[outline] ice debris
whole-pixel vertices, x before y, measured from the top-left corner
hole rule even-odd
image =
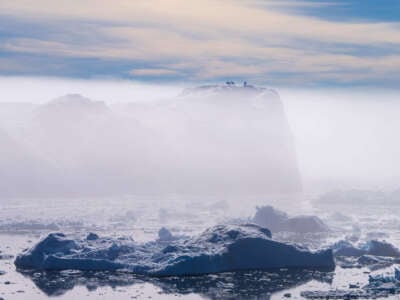
[[[391,295],[395,295],[400,294],[400,271],[398,268],[394,268],[394,273],[388,274],[384,274],[370,275],[369,277],[368,284],[362,287],[356,286],[352,287],[348,290],[341,290],[311,291],[305,291],[301,292],[301,296],[305,298],[312,299],[373,299],[387,297]]]
[[[186,239],[175,240],[168,243],[157,241],[139,244],[128,238],[106,238],[100,237],[94,240],[85,238],[81,239],[69,237],[62,233],[51,233],[31,248],[18,255],[14,263],[19,269],[53,270],[75,269],[80,270],[112,270],[123,269],[133,273],[160,276],[198,275],[203,274],[242,270],[257,270],[279,268],[320,268],[333,269],[335,265],[331,249],[312,252],[302,247],[273,240],[269,229],[252,224],[244,225],[219,225],[208,229],[196,236]],[[161,237],[166,233],[163,229]]]

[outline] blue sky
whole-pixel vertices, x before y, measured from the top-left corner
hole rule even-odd
[[[319,4],[333,4],[327,9],[323,5],[295,7],[294,12],[301,13],[311,16],[315,16],[330,20],[346,22],[352,22],[356,21],[367,22],[400,22],[400,1],[396,0],[338,0],[334,1],[320,0],[313,0],[309,3]]]
[[[280,86],[352,86],[356,85],[396,87],[400,82],[400,0],[340,0],[334,1],[312,0],[207,0],[199,1],[177,0],[116,0],[111,2],[104,0],[40,0],[36,1],[16,0],[0,0],[0,76],[51,76],[77,78],[119,78],[153,82],[219,82],[228,79]]]

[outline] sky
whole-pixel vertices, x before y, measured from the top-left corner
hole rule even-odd
[[[0,76],[66,77],[76,79],[125,79],[151,83],[166,82],[217,82],[231,80],[274,86],[298,87],[345,86],[396,87],[400,84],[400,0],[340,0],[332,1],[302,0],[298,1],[282,0],[119,0],[36,0],[0,0]]]

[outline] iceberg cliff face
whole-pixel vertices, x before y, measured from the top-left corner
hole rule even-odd
[[[33,247],[18,255],[15,261],[17,267],[23,269],[54,270],[74,269],[85,270],[112,270],[123,269],[138,274],[166,276],[196,275],[241,270],[256,270],[280,268],[334,268],[334,262],[331,249],[317,252],[311,252],[306,249],[296,246],[274,241],[269,230],[252,224],[244,225],[221,225],[210,228],[199,235],[191,238],[171,242],[157,241],[139,245],[129,238],[96,238],[72,239],[61,233],[54,233],[49,235]]]
[[[187,170],[182,181],[207,182],[207,188],[211,190],[246,194],[267,193],[286,193],[297,192],[301,190],[300,177],[297,166],[297,161],[291,133],[280,97],[274,90],[249,86],[213,85],[184,90],[180,97],[173,101],[175,107],[179,108],[186,115],[182,128],[177,137],[180,144],[174,147],[173,151],[181,157],[187,157],[190,162],[187,166],[178,160],[177,164],[183,170]],[[192,184],[193,188],[201,189],[200,185]]]
[[[137,103],[126,107],[124,111],[153,133],[157,133],[156,145],[149,150],[147,157],[151,163],[148,170],[152,170],[153,187],[172,192],[201,194],[205,193],[218,194],[251,195],[260,194],[287,194],[299,192],[301,188],[300,178],[292,136],[281,100],[276,92],[270,89],[247,86],[243,87],[228,85],[208,85],[185,90],[177,97],[153,103]]]
[[[273,90],[249,86],[213,85],[184,90],[181,94],[175,97],[158,101],[139,101],[112,106],[74,94],[66,95],[36,108],[20,138],[27,145],[27,149],[38,154],[49,163],[57,167],[57,173],[50,176],[55,181],[50,185],[43,184],[41,192],[59,196],[69,193],[76,195],[109,195],[133,193],[178,194],[205,194],[242,195],[291,194],[301,191],[300,178],[291,133],[279,95]],[[28,164],[25,172],[30,172]],[[22,193],[24,187],[18,186]]]

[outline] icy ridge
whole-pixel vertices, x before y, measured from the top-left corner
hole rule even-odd
[[[279,242],[272,239],[271,233],[268,229],[251,224],[243,225],[219,225],[208,229],[199,235],[186,239],[167,241],[161,239],[140,245],[129,238],[120,238],[98,237],[92,234],[83,239],[71,238],[62,233],[52,233],[40,241],[36,245],[17,256],[14,264],[21,269],[56,270],[72,269],[87,270],[112,270],[123,269],[138,274],[165,276],[195,275],[240,270],[254,270],[278,268],[327,268],[332,269],[335,265],[331,249],[312,252],[299,246]]]

